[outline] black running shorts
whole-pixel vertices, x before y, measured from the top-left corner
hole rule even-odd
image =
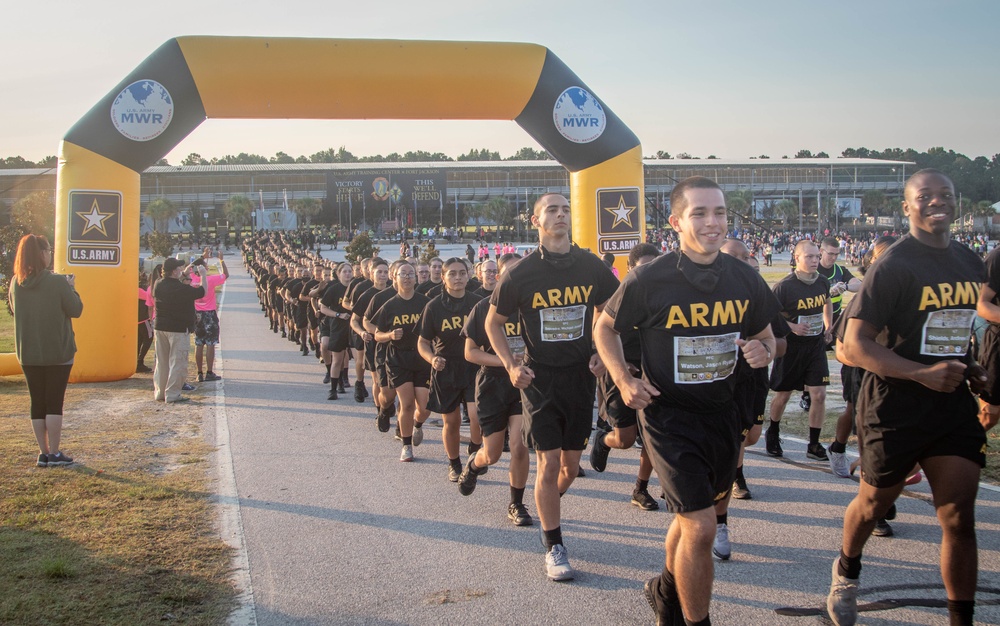
[[[471,403],[475,400],[475,366],[460,358],[453,359],[447,358],[445,369],[441,371],[431,370],[430,392],[428,398],[427,409],[435,413],[446,414],[457,410],[462,402]]]
[[[916,463],[933,456],[956,456],[968,459],[985,468],[986,434],[978,419],[978,404],[964,383],[953,393],[941,393],[910,385],[890,384],[869,372],[864,376],[858,409],[862,426],[863,443],[861,456],[863,479],[874,487],[884,488],[896,485],[907,478]]]
[[[766,403],[768,392],[767,368],[753,369],[748,377],[737,382],[734,389],[734,400],[741,427],[741,440],[745,438],[752,428],[763,424],[766,407]]]
[[[735,476],[740,444],[740,421],[731,402],[723,412],[711,414],[699,414],[661,405],[654,402],[640,412],[640,424],[645,448],[665,494],[666,510],[675,513],[698,511],[712,507],[729,493]]]
[[[350,328],[347,324],[346,320],[329,318],[326,321],[329,328],[329,350],[332,352],[340,352],[346,350],[348,346]]]
[[[521,415],[523,411],[520,391],[511,384],[510,379],[505,370],[501,368],[483,368],[477,373],[475,399],[478,412],[480,426],[484,437],[508,429],[510,417],[516,415]]]
[[[774,391],[788,391],[801,390],[805,386],[827,386],[829,382],[829,366],[825,349],[821,337],[820,340],[802,343],[790,341],[785,355],[776,359],[771,371],[770,382],[770,389]]]
[[[863,371],[851,366],[843,365],[841,369],[841,377],[843,389],[843,398],[847,403],[856,404],[860,392],[861,382]]]
[[[524,413],[524,432],[526,445],[532,442],[536,450],[585,450],[593,422],[593,405],[596,388],[596,380],[586,363],[578,366],[552,369],[534,364],[529,364],[535,376],[528,388],[521,390]]]
[[[604,399],[598,405],[598,416],[605,421],[613,428],[625,428],[638,425],[637,411],[626,405],[619,390],[609,374],[605,374],[597,379],[597,384],[600,390],[599,397]]]
[[[389,386],[389,379],[386,367],[386,357],[387,343],[376,343],[374,362],[375,366],[374,370],[380,387],[385,387]]]
[[[408,351],[398,351],[390,348],[385,363],[387,383],[391,388],[396,389],[407,383],[412,383],[414,387],[428,388],[430,376],[430,366],[419,354],[416,350]]]

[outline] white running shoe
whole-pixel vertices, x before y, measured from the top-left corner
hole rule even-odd
[[[857,597],[859,590],[859,580],[847,578],[839,575],[838,570],[839,555],[833,563],[831,588],[827,600],[827,613],[836,626],[854,626],[857,619]]]
[[[545,565],[548,578],[553,581],[566,581],[573,580],[574,576],[574,572],[568,561],[567,551],[563,545],[558,544],[549,549],[545,557]]]
[[[850,478],[850,462],[847,457],[846,453],[840,453],[831,451],[828,451],[829,461],[832,473],[837,476],[843,478]]]
[[[414,460],[413,447],[412,445],[403,445],[402,450],[400,456],[400,462],[411,462]]]
[[[717,524],[717,531],[713,546],[713,555],[720,560],[728,560],[731,556],[731,547],[728,528],[727,524]]]

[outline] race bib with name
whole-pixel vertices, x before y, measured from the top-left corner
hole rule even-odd
[[[581,338],[584,334],[586,315],[586,305],[576,305],[574,306],[542,309],[540,312],[541,332],[542,341],[550,342],[571,341]]]
[[[696,384],[707,383],[726,378],[733,372],[737,362],[738,348],[735,342],[739,337],[738,332],[721,335],[694,337],[674,337],[675,369],[674,382],[678,384]]]
[[[967,353],[970,345],[971,332],[975,311],[970,309],[951,309],[934,311],[929,314],[923,328],[920,354],[924,355],[937,356],[961,356]]]
[[[806,325],[807,328],[806,333],[807,336],[817,336],[823,334],[824,326],[823,313],[804,316],[799,316],[798,323]]]

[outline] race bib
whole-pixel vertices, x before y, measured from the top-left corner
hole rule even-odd
[[[586,317],[586,305],[581,305],[574,306],[542,309],[540,313],[541,333],[542,341],[549,342],[572,341],[583,337]]]
[[[722,335],[695,337],[674,337],[675,371],[674,382],[678,384],[696,384],[707,383],[726,378],[733,372],[737,362],[738,348],[735,342],[739,337],[737,332]]]
[[[969,309],[936,310],[929,314],[923,328],[920,354],[934,356],[961,356],[966,354],[970,344],[972,325],[976,311]]]
[[[803,316],[799,316],[798,321],[799,324],[805,324],[807,328],[806,333],[807,336],[817,336],[823,334],[824,327],[823,314],[819,312],[819,314]]]
[[[521,362],[525,350],[525,346],[523,338],[520,335],[506,336],[509,349],[516,363],[517,362]]]

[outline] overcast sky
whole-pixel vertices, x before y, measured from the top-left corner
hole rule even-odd
[[[777,159],[803,148],[836,156],[847,147],[951,148],[972,157],[1000,153],[1000,53],[996,50],[1000,3],[991,0],[943,2],[905,0],[641,2],[637,0],[550,2],[544,0],[383,2],[176,0],[158,3],[53,1],[20,3],[5,10],[5,29],[0,41],[0,157],[20,155],[32,161],[56,153],[63,134],[162,42],[182,34],[535,42],[552,50],[639,136],[646,156],[660,150],[736,159],[765,154]],[[209,157],[246,152],[271,156],[279,150],[296,156],[343,145],[356,155],[426,150],[456,156],[473,148],[489,148],[507,156],[523,146],[538,147],[514,122],[292,121],[208,120],[167,156],[175,164],[191,151]]]

